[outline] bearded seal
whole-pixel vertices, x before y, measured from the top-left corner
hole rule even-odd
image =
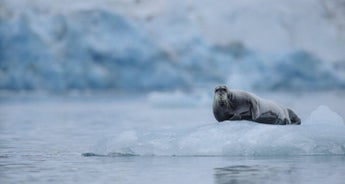
[[[214,91],[213,112],[215,117],[218,122],[221,122],[227,120],[246,120],[253,121],[259,123],[280,125],[297,124],[297,125],[301,124],[301,120],[291,109],[283,107],[281,105],[265,99],[263,99],[253,94],[244,91],[234,90],[230,90],[225,86],[217,86]]]

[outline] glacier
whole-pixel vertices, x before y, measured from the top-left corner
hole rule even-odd
[[[107,1],[82,3],[82,1],[69,2],[57,1],[50,3],[43,1],[16,1],[5,0],[0,3],[0,89],[12,91],[32,91],[39,90],[53,92],[62,92],[70,90],[88,90],[101,91],[105,90],[144,91],[188,90],[198,88],[208,88],[216,84],[225,83],[233,87],[245,89],[276,90],[324,90],[345,88],[345,69],[344,58],[345,41],[342,30],[343,16],[341,6],[336,6],[340,1],[331,2],[301,1],[300,7],[296,7],[293,2],[285,1],[280,5],[269,0],[263,0],[253,3],[245,1],[233,1],[229,7],[227,0],[212,4],[190,0],[185,2],[153,1],[144,2],[126,1]],[[303,14],[308,10],[313,10],[311,16]],[[262,8],[262,4],[269,5]]]

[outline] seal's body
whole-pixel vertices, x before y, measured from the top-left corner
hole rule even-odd
[[[213,111],[214,115],[218,122],[229,120],[245,120],[254,121],[259,123],[284,125],[289,124],[301,124],[300,118],[291,110],[271,101],[257,97],[257,96],[247,92],[234,90],[230,90],[225,86],[219,86],[215,88],[215,92],[213,106]]]

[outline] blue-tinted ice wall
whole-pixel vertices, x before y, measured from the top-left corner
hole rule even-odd
[[[331,61],[319,57],[317,53],[302,48],[284,49],[280,52],[262,52],[247,46],[246,40],[229,41],[224,44],[209,40],[202,31],[199,24],[190,19],[190,10],[179,10],[174,13],[167,13],[160,16],[143,19],[137,19],[115,10],[103,8],[78,8],[72,11],[62,13],[30,7],[24,11],[20,11],[5,3],[1,7],[2,11],[0,18],[0,89],[17,91],[22,90],[63,91],[74,89],[81,90],[106,90],[143,91],[183,89],[189,89],[212,86],[221,83],[225,83],[237,88],[271,90],[312,90],[345,89],[345,64],[344,60]]]

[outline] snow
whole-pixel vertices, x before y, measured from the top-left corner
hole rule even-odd
[[[269,90],[314,90],[345,89],[345,81],[344,52],[345,48],[343,7],[340,1],[325,2],[314,0],[293,1],[287,0],[278,2],[270,0],[250,1],[222,1],[212,2],[191,0],[185,1],[133,1],[119,0],[85,1],[70,1],[14,0],[1,1],[0,42],[0,89],[16,91],[21,90],[65,91],[74,90],[96,90],[153,91],[189,90],[196,88],[208,89],[219,83],[226,83],[235,88]]]

